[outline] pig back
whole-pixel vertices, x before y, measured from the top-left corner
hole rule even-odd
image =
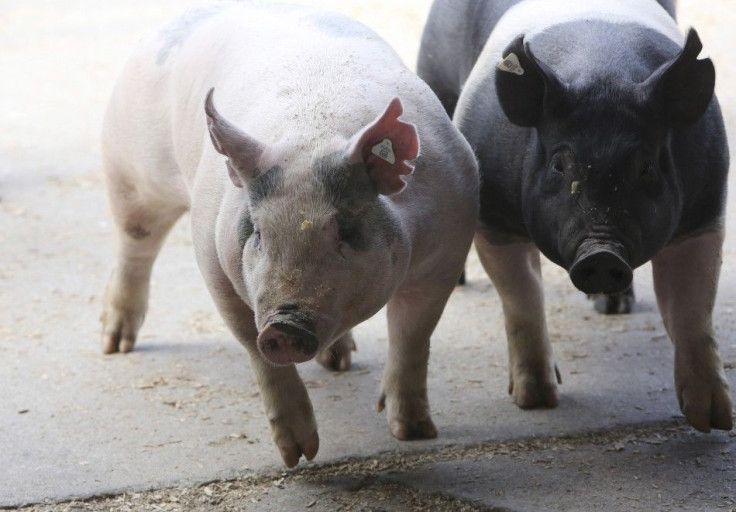
[[[421,233],[429,235],[462,215],[465,223],[477,207],[477,171],[472,151],[447,117],[431,90],[404,65],[396,53],[370,29],[343,16],[301,7],[237,4],[192,11],[175,20],[141,45],[124,71],[115,96],[115,126],[132,135],[117,141],[120,155],[140,154],[140,161],[159,161],[158,182],[183,182],[190,191],[200,187],[202,199],[216,209],[229,184],[223,161],[213,148],[207,133],[203,104],[208,90],[213,87],[216,107],[234,125],[268,146],[285,148],[295,154],[292,160],[308,162],[320,153],[345,147],[350,138],[378,116],[393,97],[400,97],[405,109],[401,119],[417,125],[421,148],[414,174],[408,178],[409,186],[403,193],[384,198],[405,222],[414,239]],[[450,214],[452,202],[463,205]],[[421,222],[433,215],[434,222]],[[302,172],[295,168],[287,172]]]

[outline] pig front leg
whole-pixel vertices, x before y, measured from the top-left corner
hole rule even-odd
[[[317,454],[319,447],[319,438],[312,405],[305,386],[294,365],[283,367],[275,367],[265,361],[255,346],[255,337],[245,345],[248,351],[253,369],[258,382],[266,415],[269,421],[274,442],[278,448],[285,464],[290,468],[297,465],[302,454],[308,460],[312,460]]]
[[[509,393],[520,408],[555,407],[558,403],[557,383],[560,379],[551,356],[551,347],[546,326],[539,250],[531,243],[514,243],[506,245],[492,245],[482,233],[475,236],[475,245],[482,264],[497,290],[502,302],[509,348],[510,379]]]
[[[732,428],[732,403],[727,382],[719,354],[712,321],[712,316],[720,270],[723,233],[719,231],[706,233],[689,238],[665,248],[652,260],[655,291],[661,315],[668,333],[674,344],[675,352],[674,370],[676,390],[680,407],[688,422],[696,429],[707,433],[712,428],[727,430]]]
[[[426,385],[429,354],[430,337],[439,320],[448,299],[457,282],[457,273],[448,279],[403,286],[393,295],[387,305],[389,340],[389,350],[381,386],[381,394],[378,404],[378,413],[387,408],[387,418],[392,435],[401,440],[436,438],[437,430],[431,418]]]
[[[216,258],[211,259],[209,263],[202,264],[206,257],[199,257],[200,265],[218,310],[233,334],[247,350],[259,388],[265,412],[270,424],[273,440],[280,452],[284,463],[290,468],[297,465],[302,454],[307,460],[311,460],[316,456],[319,446],[319,438],[312,406],[306,388],[294,365],[276,367],[266,361],[259,351],[256,342],[258,334],[253,311],[242,301],[216,263]]]

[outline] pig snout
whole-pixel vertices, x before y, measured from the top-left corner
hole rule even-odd
[[[627,261],[624,248],[618,244],[609,242],[591,241],[585,241],[581,245],[569,270],[570,279],[578,289],[587,294],[616,294],[625,291],[631,283],[633,278],[633,272]]]
[[[307,361],[316,355],[318,347],[318,341],[316,336],[304,328],[295,325],[279,322],[273,322],[266,326],[259,335],[257,342],[260,351],[265,358],[272,363],[280,366]]]

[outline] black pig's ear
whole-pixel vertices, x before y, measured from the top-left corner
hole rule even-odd
[[[229,122],[218,113],[213,102],[214,88],[209,90],[205,102],[205,112],[210,136],[215,149],[220,153],[228,157],[227,166],[231,180],[236,187],[241,187],[253,178],[260,157],[265,149],[264,145]]]
[[[514,124],[519,126],[530,127],[538,125],[545,108],[550,106],[564,97],[565,87],[552,69],[535,58],[528,43],[524,43],[524,35],[520,35],[503,51],[504,58],[498,64],[495,71],[495,81],[498,98],[501,106],[508,119]]]
[[[702,48],[702,44],[695,29],[689,29],[684,47],[676,57],[660,66],[646,81],[641,84],[644,101],[651,105],[669,127],[680,128],[686,127],[698,121],[705,112],[713,96],[715,81],[715,71],[712,61],[708,58],[699,60],[697,58]]]

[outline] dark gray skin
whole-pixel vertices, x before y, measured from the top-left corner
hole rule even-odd
[[[495,25],[503,13],[521,0],[495,0],[491,2],[484,0],[442,0],[433,2],[428,19],[423,32],[417,67],[417,74],[428,83],[438,97],[448,113],[452,117],[462,88]],[[675,19],[675,0],[656,0]]]
[[[455,109],[462,87],[475,64],[491,32],[501,16],[520,0],[496,0],[492,2],[481,0],[465,0],[461,2],[442,0],[433,3],[423,35],[417,68],[418,75],[427,82],[438,96],[449,116],[453,117]],[[595,301],[595,308],[599,313],[608,314],[631,313],[634,303],[634,290],[632,284],[622,291],[613,295],[599,294],[590,295]],[[676,19],[675,0],[656,0],[672,17]],[[465,284],[464,272],[459,283]]]
[[[658,249],[675,237],[713,222],[722,215],[728,158],[721,114],[715,97],[694,127],[651,122],[652,118],[663,114],[655,111],[656,98],[625,113],[618,106],[638,102],[639,89],[623,87],[609,95],[605,89],[615,83],[642,82],[680,51],[673,42],[651,30],[598,23],[583,32],[572,23],[540,35],[531,46],[552,84],[575,77],[576,85],[568,90],[559,86],[558,116],[548,103],[532,106],[544,110],[544,118],[525,127],[508,119],[494,80],[489,80],[481,95],[469,100],[473,112],[464,118],[462,130],[478,154],[482,168],[481,221],[499,232],[533,239],[547,257],[569,270],[581,241],[573,236],[572,244],[561,248],[558,232],[579,233],[581,226],[563,225],[553,220],[569,216],[584,206],[578,201],[551,201],[549,197],[565,197],[573,181],[585,181],[590,211],[597,214],[585,222],[589,230],[598,225],[618,224],[613,237],[641,239],[624,245],[618,256],[629,266],[637,266],[649,260]],[[461,90],[498,19],[519,0],[501,0],[494,2],[441,0],[434,3],[424,32],[417,69],[419,74],[437,94],[449,115],[453,116]],[[633,294],[629,273],[622,269],[624,282],[609,286],[616,294],[599,301],[596,308],[603,313],[630,312]],[[629,181],[635,194],[623,194],[609,206],[608,192],[620,181],[624,191],[623,171],[605,180],[603,172],[595,172],[597,165],[627,167],[640,177]],[[514,109],[525,108],[531,97],[517,90],[515,75],[497,74],[509,84],[504,103]],[[562,165],[572,166],[562,179],[555,173],[535,182],[527,181],[535,170]],[[605,154],[595,145],[583,149],[594,125],[601,140],[618,144]],[[552,155],[553,146],[567,144],[579,149],[573,162],[568,155]],[[695,117],[712,93],[712,78],[704,77],[700,102]],[[524,206],[521,196],[538,198],[542,195],[549,198]],[[674,18],[674,2],[663,0],[659,2]],[[654,149],[646,154],[631,154],[642,144]],[[661,220],[651,223],[652,208],[656,208]],[[682,87],[696,83],[683,73]],[[521,40],[515,43],[517,53],[525,58]],[[545,94],[545,84],[538,84],[537,94]],[[595,189],[600,188],[604,197],[597,201]],[[650,227],[640,233],[630,231],[638,227]],[[708,168],[708,175],[690,170]],[[583,289],[590,294],[609,290]],[[578,77],[580,69],[586,69],[587,77]],[[612,47],[620,50],[619,55],[611,52]],[[544,71],[536,75],[543,81]]]
[[[697,59],[703,45],[693,29],[682,46],[673,40],[667,15],[652,3],[641,9],[657,18],[639,23],[580,18],[551,23],[542,15],[528,38],[521,32],[506,39],[510,24],[506,16],[503,29],[496,28],[505,11],[525,0],[436,0],[425,28],[417,67],[419,76],[429,84],[477,153],[481,174],[481,211],[476,243],[482,262],[498,289],[504,305],[511,363],[510,391],[520,407],[555,406],[558,400],[545,323],[537,249],[569,272],[572,283],[586,294],[602,296],[596,308],[603,313],[631,312],[633,269],[652,259],[659,307],[676,348],[675,378],[681,406],[689,422],[700,430],[731,429],[730,399],[710,323],[720,264],[720,242],[711,242],[722,235],[729,154],[721,112],[713,91],[716,72],[710,59]],[[687,311],[687,297],[672,297],[689,288],[679,282],[692,269],[677,267],[688,259],[673,248],[690,239],[708,264],[691,272],[703,283],[702,301],[695,305],[698,336],[688,336],[674,311]],[[499,70],[495,64],[512,53],[517,57],[524,74]],[[711,391],[685,381],[686,372],[714,385]],[[701,340],[708,347],[707,364],[698,362]],[[674,19],[674,2],[661,0],[660,4]],[[697,400],[708,403],[701,412],[693,412]]]

